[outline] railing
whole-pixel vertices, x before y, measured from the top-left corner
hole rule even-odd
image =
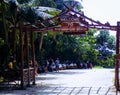
[[[29,85],[34,82],[34,68],[26,68],[28,69],[23,69],[23,86]]]

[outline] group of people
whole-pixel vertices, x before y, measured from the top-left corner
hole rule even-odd
[[[51,58],[47,60],[46,59],[47,65],[47,66],[48,71],[52,72],[55,68],[56,71],[59,71],[59,65],[60,63],[59,58],[56,58],[55,61]]]
[[[92,69],[93,67],[92,63],[88,62],[84,63],[77,63],[77,68],[84,69]]]
[[[20,69],[18,65],[17,67],[16,61],[12,55],[9,60],[8,67],[9,70],[19,70]],[[37,71],[38,73],[38,64],[36,60],[34,60],[35,68],[35,73],[36,77],[38,75]],[[28,60],[27,68],[29,65],[29,67],[33,67],[33,63],[32,60]]]
[[[59,66],[60,62],[59,58],[56,58],[55,60],[51,58],[47,59],[44,63],[43,61],[42,67],[41,67],[38,69],[44,72],[47,71],[52,72],[54,70],[59,71]]]
[[[52,72],[54,70],[59,71],[59,66],[60,62],[59,58],[57,58],[54,60],[51,58],[49,58],[49,60],[48,58],[44,64],[42,69],[44,69],[44,71],[48,71]],[[29,63],[24,65],[26,69],[29,65],[29,67],[33,67],[35,66],[35,74],[37,77],[39,69],[39,68],[38,64],[36,60],[34,60],[34,66],[33,66],[33,62],[30,58],[28,61],[28,62]],[[8,68],[11,70],[16,69],[14,68],[18,69],[16,63],[16,62],[13,57],[11,57],[8,64]]]

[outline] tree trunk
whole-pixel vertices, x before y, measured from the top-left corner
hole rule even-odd
[[[4,38],[7,45],[8,42],[8,33],[7,29],[6,18],[5,20],[6,14],[5,13],[6,11],[4,1],[1,1],[2,8],[1,9],[2,13],[2,17],[4,30],[5,35]]]

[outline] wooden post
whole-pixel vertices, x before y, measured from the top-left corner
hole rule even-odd
[[[115,85],[118,92],[119,89],[119,59],[116,59],[115,62]],[[117,27],[116,40],[116,55],[119,54],[120,50],[119,51],[120,44],[119,46],[120,42],[120,31],[119,26],[120,28],[120,22],[117,22]]]
[[[29,65],[29,61],[28,63],[29,59],[29,52],[28,39],[28,31],[25,31],[25,41],[26,53],[26,61],[27,65],[28,75],[27,74],[28,78],[28,85],[26,86],[30,86],[30,73],[29,68],[30,70]]]
[[[35,55],[34,42],[34,33],[35,32],[31,31],[31,39],[32,51],[32,59],[34,71],[33,72],[33,78],[34,76],[33,81],[33,85],[35,85],[36,84],[35,79]]]
[[[21,72],[21,88],[25,87],[24,86],[24,84],[23,79],[24,81],[23,76],[23,71],[24,67],[23,54],[23,39],[22,39],[23,27],[21,21],[19,24],[20,28],[20,52],[21,64],[21,68],[20,66]]]

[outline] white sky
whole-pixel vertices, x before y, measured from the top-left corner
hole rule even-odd
[[[105,23],[108,22],[112,25],[116,25],[118,20],[119,22],[120,20],[120,0],[82,0],[83,10],[85,15],[88,16],[88,17],[101,22],[101,23]]]
[[[100,20],[99,21],[104,23],[108,21],[108,23],[109,21],[111,25],[116,25],[117,21],[120,21],[120,0],[83,0],[83,2],[82,2],[84,14],[89,17],[96,20]]]

